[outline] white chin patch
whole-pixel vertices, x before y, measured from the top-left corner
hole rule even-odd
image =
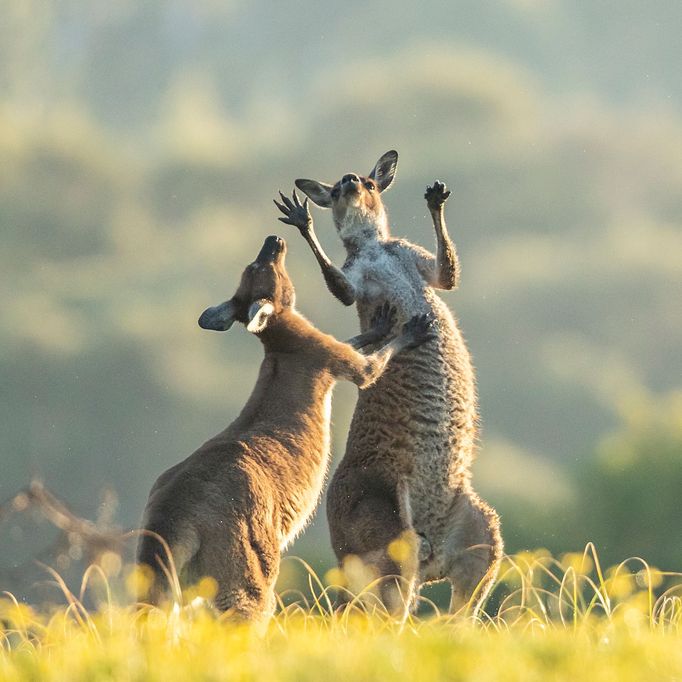
[[[263,331],[267,325],[270,316],[274,311],[274,306],[269,302],[263,302],[257,301],[250,306],[248,315],[249,321],[246,327],[247,331],[254,333],[259,333]]]

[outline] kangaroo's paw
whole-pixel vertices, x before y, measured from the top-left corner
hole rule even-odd
[[[301,205],[297,194],[294,189],[292,195],[292,199],[288,199],[281,191],[280,196],[282,203],[273,200],[278,209],[285,215],[278,218],[281,222],[297,227],[303,233],[311,229],[312,221],[308,206],[308,201],[307,197]]]
[[[444,205],[451,193],[441,181],[435,180],[432,186],[428,186],[424,196],[427,202],[429,210],[439,210]]]
[[[436,337],[438,328],[438,322],[430,312],[426,314],[416,315],[403,325],[403,334],[405,338],[407,348],[413,348]]]
[[[387,336],[392,330],[396,320],[397,315],[395,306],[394,306],[387,302],[386,302],[376,308],[370,322],[370,327],[383,337]]]

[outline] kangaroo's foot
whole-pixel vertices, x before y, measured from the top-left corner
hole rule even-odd
[[[471,614],[476,615],[484,602],[496,578],[503,552],[503,544],[500,532],[499,518],[496,512],[472,491],[458,502],[453,527],[453,532],[447,543],[448,551],[446,574],[452,585],[450,612],[455,613],[465,609]]]
[[[405,539],[405,533],[402,538],[389,544],[387,550],[377,550],[360,556],[361,561],[375,579],[375,582],[382,605],[391,616],[402,623],[413,609],[418,591],[417,578],[417,542]]]

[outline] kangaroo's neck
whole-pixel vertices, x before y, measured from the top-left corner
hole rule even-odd
[[[264,348],[266,358],[272,353],[287,353],[304,356],[307,351],[315,331],[311,323],[291,307],[282,311],[273,319],[259,336]]]
[[[385,242],[390,236],[386,211],[382,208],[377,212],[367,213],[360,210],[349,210],[342,216],[335,216],[334,220],[337,230],[346,250],[350,254],[355,253],[368,244],[374,242]]]
[[[236,432],[255,428],[274,429],[282,433],[301,433],[318,421],[317,416],[324,408],[324,402],[335,381],[325,368],[320,355],[318,331],[302,316],[292,309],[279,312],[259,336],[264,348],[265,354],[256,384],[246,404],[236,421],[229,427]]]

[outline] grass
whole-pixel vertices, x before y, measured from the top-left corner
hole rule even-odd
[[[556,559],[541,551],[508,557],[485,611],[476,618],[464,613],[453,616],[441,613],[435,605],[423,599],[419,614],[401,625],[389,619],[370,591],[358,595],[344,611],[334,611],[333,604],[338,587],[327,585],[310,570],[304,572],[306,591],[280,590],[280,607],[264,634],[231,624],[207,608],[160,609],[135,607],[125,595],[125,586],[134,589],[135,576],[110,558],[87,570],[80,595],[73,595],[55,572],[52,576],[66,599],[64,605],[34,608],[18,602],[8,593],[0,601],[0,680],[164,680],[325,680],[510,680],[682,680],[682,575],[662,572],[635,558],[604,571],[590,545],[583,554],[568,554]],[[284,573],[291,577],[302,563],[289,559]]]

